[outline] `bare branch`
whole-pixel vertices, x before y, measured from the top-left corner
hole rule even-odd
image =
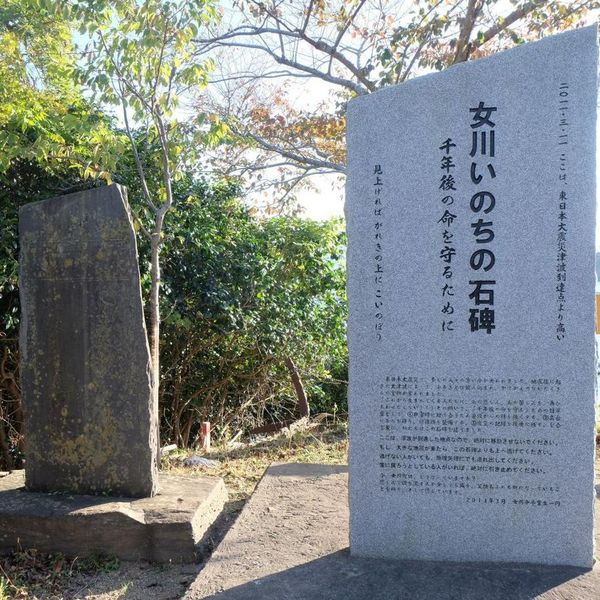
[[[310,67],[289,59],[281,57],[268,48],[260,45],[235,42],[217,42],[216,45],[224,47],[237,47],[258,50],[267,54],[279,64],[310,74],[312,77],[319,78],[327,82],[347,88],[359,95],[365,95],[369,92],[364,87],[351,80],[338,77],[324,73],[313,67]]]
[[[276,145],[255,134],[247,131],[245,134],[238,133],[252,139],[264,149],[276,153],[297,163],[319,169],[328,169],[340,173],[345,173],[345,166],[326,160],[319,160],[311,157],[307,157]]]
[[[314,0],[310,0],[303,26],[302,27],[300,31],[305,32],[309,24],[313,6],[314,2]]]
[[[297,73],[285,70],[281,70],[279,71],[272,71],[260,74],[249,72],[242,72],[238,74],[229,76],[225,76],[219,79],[210,79],[211,83],[227,83],[225,82],[244,80],[242,81],[288,78],[312,78],[313,75],[306,73]]]
[[[332,58],[336,60],[350,71],[362,85],[372,92],[376,87],[374,83],[367,79],[364,73],[360,70],[346,57],[339,52],[333,46],[322,40],[314,40],[305,34],[305,32],[297,31],[301,38],[316,49],[327,54]]]
[[[523,18],[536,9],[541,7],[549,3],[547,0],[535,0],[526,3],[502,19],[498,19],[496,23],[470,44],[469,53],[485,44],[517,21]]]
[[[407,68],[406,68],[402,74],[402,68],[398,69],[398,73],[396,79],[396,84],[407,79],[416,61],[421,54],[426,44],[431,38],[434,31],[430,30],[429,34],[425,36],[423,41],[417,49]],[[428,11],[424,13],[414,29],[419,30],[425,21],[445,0],[438,0]],[[404,50],[401,58],[398,63],[403,67],[409,51],[412,47],[412,41],[405,44]],[[461,3],[457,2],[449,8],[446,16],[449,17],[452,13]]]
[[[140,217],[136,215],[135,215],[132,210],[132,213],[141,230],[146,237],[150,240],[152,239],[152,235],[148,229],[145,226],[142,221]]]
[[[278,37],[280,45],[281,57],[285,59],[285,49],[282,32],[278,22],[277,20]]]
[[[350,17],[346,22],[341,28],[334,42],[333,48],[336,52],[343,37],[354,20],[358,14],[363,5],[365,4],[366,0],[359,0],[359,1],[354,11]],[[333,61],[333,55],[330,55],[328,67],[327,72],[331,74],[331,70]]]
[[[249,164],[242,167],[238,167],[234,168],[228,172],[233,173],[239,172],[240,174],[244,174],[249,172],[253,172],[275,168],[287,166],[288,167],[296,167],[298,166],[297,162],[291,161],[282,161],[282,162],[262,164],[263,165],[255,164]]]
[[[168,27],[167,20],[165,17],[164,22],[164,27],[163,36],[158,63],[157,63],[155,79],[153,89],[153,96],[154,102],[156,98],[156,94],[160,77],[160,72],[162,67],[164,56],[164,52],[166,47],[167,35]]]
[[[303,29],[291,30],[279,28],[244,26],[217,37],[197,40],[198,43],[207,46],[209,51],[211,45],[254,48],[267,53],[279,63],[307,72],[311,72],[314,76],[348,88],[361,95],[375,90],[375,84],[368,79],[362,70],[330,44],[322,40],[316,40],[307,35]],[[225,45],[224,41],[234,39],[238,37],[255,36],[259,37],[268,34],[304,41],[312,47],[327,55],[331,60],[335,60],[345,67],[356,78],[359,83],[330,75],[308,66],[288,59],[284,56],[277,55],[274,51],[267,46],[262,46],[254,44],[244,44],[237,42]],[[272,17],[278,22],[277,16]]]
[[[420,56],[424,48],[431,39],[431,31],[422,41],[413,55],[410,62],[406,68],[404,72],[398,80],[404,82],[408,77],[415,63]]]
[[[150,110],[151,107],[146,98],[133,86],[129,80],[125,77],[107,46],[103,35],[101,31],[98,32],[106,55],[116,72],[119,79],[142,104],[145,107]]]
[[[284,194],[279,200],[278,202],[281,206],[280,215],[283,210],[283,206],[287,198],[291,194],[295,187],[299,185],[305,178],[309,176],[308,169],[305,169],[300,175],[296,177],[289,180],[288,183],[292,183],[291,184]]]
[[[360,0],[357,5],[354,11],[350,17],[346,22],[339,32],[333,45],[333,48],[336,50],[344,35],[355,19],[362,8],[366,1],[367,0]]]

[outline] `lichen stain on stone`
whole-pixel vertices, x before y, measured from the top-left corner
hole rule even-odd
[[[53,434],[50,439],[51,453],[55,462],[63,465],[76,466],[84,473],[93,473],[106,464],[116,455],[121,453],[122,440],[118,437],[118,423],[107,407],[103,407],[100,412],[102,420],[91,423],[86,423],[82,433],[70,439],[64,436],[64,431]]]

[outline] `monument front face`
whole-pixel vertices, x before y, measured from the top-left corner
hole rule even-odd
[[[152,404],[150,380],[150,360],[143,315],[135,237],[124,191],[114,185],[29,204],[20,210],[20,262],[22,387],[26,422],[26,485],[31,490],[135,496],[151,496],[156,489],[156,411]]]
[[[347,197],[350,376],[350,474],[351,548],[354,554],[412,559],[466,561],[506,561],[591,566],[593,559],[594,445],[594,285],[596,72],[597,66],[596,27],[590,27],[556,36],[354,100],[348,108],[348,166]]]

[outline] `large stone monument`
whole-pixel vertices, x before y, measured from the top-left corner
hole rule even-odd
[[[21,340],[23,403],[26,414],[26,486],[31,490],[120,495],[134,497],[152,496],[156,490],[157,468],[157,410],[152,403],[149,351],[144,320],[135,235],[123,187],[111,185],[25,205],[20,212],[20,248]]]
[[[594,289],[595,150],[597,54],[596,27],[587,27],[464,64],[353,100],[348,107],[348,151],[347,211],[350,318],[350,534],[353,554],[429,560],[525,562],[590,567],[593,561],[594,430]]]
[[[122,558],[158,561],[194,561],[197,544],[222,509],[227,496],[222,479],[214,477],[181,477],[157,473],[158,415],[151,391],[149,352],[144,321],[135,235],[124,188],[114,185],[27,204],[20,210],[21,373],[26,431],[26,471],[0,475],[0,553],[20,547],[80,556],[97,553],[114,554]]]

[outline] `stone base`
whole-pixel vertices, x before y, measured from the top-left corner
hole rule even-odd
[[[193,562],[195,558],[195,546],[220,513],[227,498],[227,493],[222,479],[215,477],[189,477],[164,474],[159,474],[159,493],[151,498],[134,499],[94,496],[80,496],[31,492],[24,489],[24,471],[17,471],[0,477],[0,552],[6,553],[19,548],[25,549],[34,548],[42,552],[60,552],[68,556],[83,556],[97,554],[115,555],[124,560],[145,560],[157,562]]]

